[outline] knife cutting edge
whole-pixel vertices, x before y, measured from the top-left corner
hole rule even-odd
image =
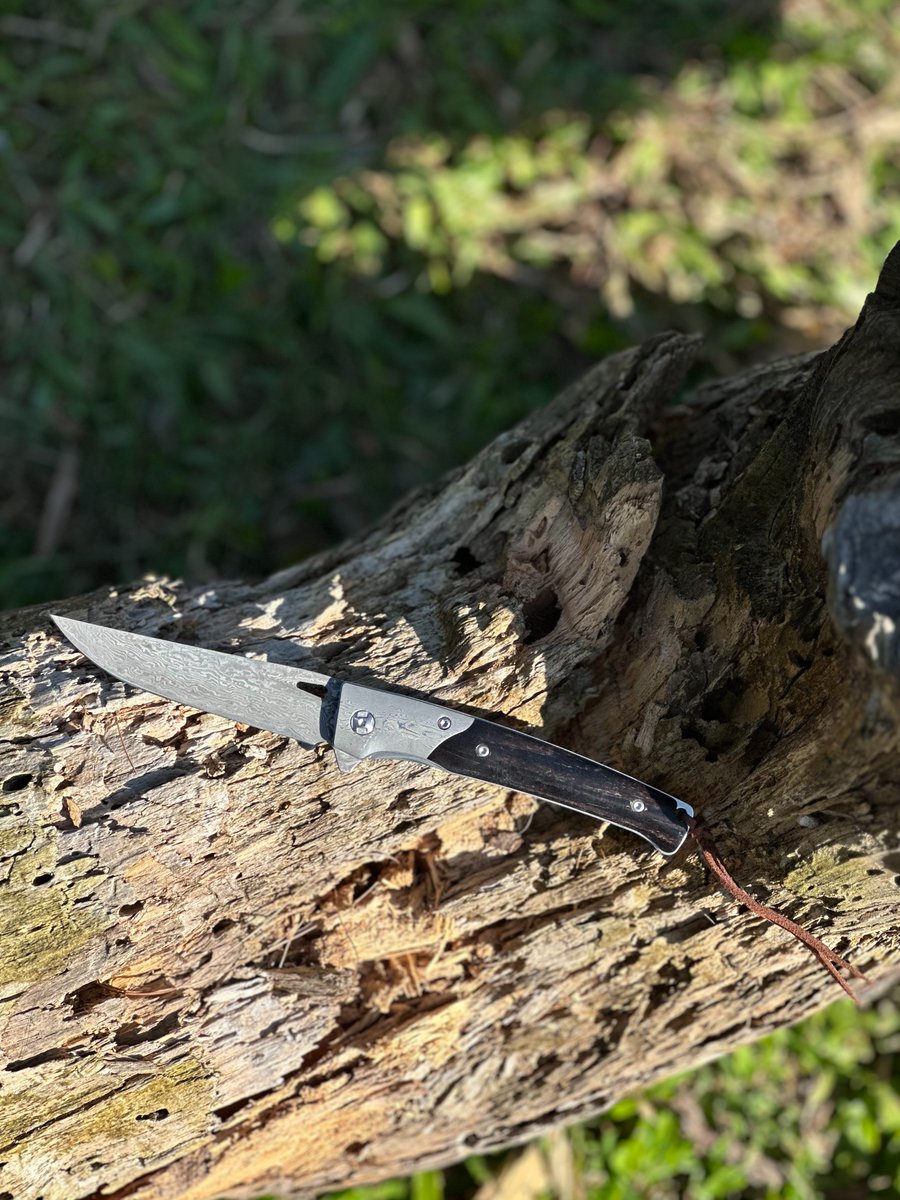
[[[382,758],[413,761],[512,790],[585,814],[638,834],[666,857],[678,852],[688,834],[694,810],[687,803],[615,769],[521,731],[395,691],[340,680],[327,674],[137,634],[66,617],[51,617],[66,638],[91,661],[120,680],[161,697],[232,720],[292,738],[307,747],[331,744],[341,770],[350,770],[366,759]]]

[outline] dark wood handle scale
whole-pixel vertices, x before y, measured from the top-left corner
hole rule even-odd
[[[477,718],[464,730],[447,738],[428,755],[428,761],[447,771],[506,787],[623,827],[645,838],[664,855],[675,854],[689,833],[685,817],[691,814],[690,807],[669,794],[597,762],[517,730]]]

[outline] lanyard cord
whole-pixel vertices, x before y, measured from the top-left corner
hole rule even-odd
[[[758,916],[781,927],[808,947],[822,965],[859,1007],[860,1001],[854,990],[839,972],[840,967],[854,978],[869,982],[868,977],[827,946],[817,937],[789,918],[755,899],[736,883],[722,861],[712,835],[706,825],[696,816],[689,817],[685,814],[690,833],[698,848],[705,865],[718,881],[736,900]]]

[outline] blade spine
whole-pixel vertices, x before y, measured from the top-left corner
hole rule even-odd
[[[295,672],[306,677],[306,682],[324,687],[333,679],[332,675],[287,663],[277,663],[264,658],[255,658],[238,650],[231,652],[214,649],[207,646],[144,634],[71,618],[59,618],[53,614],[49,615],[66,638],[90,661],[116,677],[122,678],[105,667],[64,630],[63,623],[97,629],[128,638],[133,638],[165,647],[174,647],[216,656],[233,663],[242,661],[255,664],[262,668],[272,668],[277,672],[286,671]],[[132,686],[141,687],[145,686],[124,679]]]

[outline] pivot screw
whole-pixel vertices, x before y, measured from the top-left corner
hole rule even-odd
[[[481,743],[476,746],[476,755],[483,758],[488,756],[490,753],[489,747],[485,744]]]
[[[635,813],[640,813],[646,810],[646,804],[643,800],[635,799],[630,802],[630,807]]]
[[[437,722],[438,728],[444,731],[451,727],[451,721],[449,717],[441,716]]]
[[[364,736],[369,734],[375,729],[375,719],[373,714],[366,710],[358,710],[352,714],[350,721],[350,727],[357,735]]]

